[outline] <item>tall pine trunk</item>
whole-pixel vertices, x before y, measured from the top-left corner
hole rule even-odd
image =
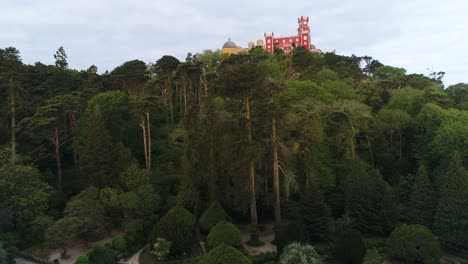
[[[275,205],[275,225],[279,226],[280,224],[281,226],[281,215],[280,194],[279,169],[278,154],[278,153],[277,130],[276,119],[274,116],[272,119],[272,132],[273,154],[273,171],[274,183]]]
[[[16,117],[15,100],[13,83],[13,79],[11,77],[10,79],[10,84],[9,82],[10,88],[10,103],[11,123],[11,163],[14,164],[16,163]]]
[[[255,226],[258,225],[257,209],[256,204],[255,182],[254,161],[253,157],[252,156],[249,162],[249,178],[250,200],[250,208],[251,220],[251,224]],[[248,138],[248,142],[251,147],[252,144],[252,135],[251,120],[250,103],[250,99],[248,96],[246,99],[246,113]]]
[[[147,167],[148,171],[151,171],[152,159],[152,148],[151,135],[150,116],[149,110],[144,114],[146,114],[147,136],[147,141],[146,139],[147,145],[147,152],[148,158],[147,156],[148,162]]]
[[[60,145],[60,141],[57,127],[55,127],[54,130],[54,135],[53,142],[55,149],[55,156],[57,172],[57,187],[58,191],[62,192],[63,190],[62,168],[61,164]]]

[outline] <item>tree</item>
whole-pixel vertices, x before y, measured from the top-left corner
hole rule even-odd
[[[55,63],[55,67],[56,67],[63,70],[68,68],[67,56],[63,47],[61,46],[56,52],[54,55]]]
[[[80,224],[79,226],[80,221],[78,217],[66,217],[60,219],[47,229],[45,234],[46,240],[50,248],[55,249],[61,249],[61,257],[64,258],[67,256],[67,250],[70,245],[71,241],[78,236],[80,230]]]
[[[9,47],[5,49],[0,49],[0,87],[6,87],[7,92],[7,96],[8,100],[4,105],[9,105],[10,121],[10,141],[12,154],[11,157],[11,161],[14,165],[16,157],[16,113],[17,109],[16,108],[17,100],[20,94],[20,81],[22,77],[22,63],[19,51],[15,48]]]
[[[302,223],[306,228],[310,239],[314,241],[321,241],[325,239],[329,233],[331,229],[331,213],[329,208],[325,201],[324,197],[318,186],[318,182],[314,181],[309,187],[302,195],[300,203],[300,213],[299,215]]]
[[[90,119],[86,129],[83,133],[82,142],[78,147],[78,151],[80,159],[80,171],[85,184],[93,185],[100,188],[113,185],[117,180],[118,171],[115,165],[115,163],[118,158],[115,151],[115,147],[105,125],[102,113],[99,107],[96,107]]]
[[[390,235],[386,243],[386,252],[391,258],[404,261],[406,263],[429,263],[427,264],[435,263],[433,264],[440,263],[440,259],[442,255],[442,251],[438,239],[433,235],[429,229],[421,225],[409,225],[403,224],[394,230]]]
[[[210,206],[200,217],[198,222],[200,227],[203,231],[208,232],[217,224],[222,221],[230,221],[231,219],[224,209],[218,201],[214,201]]]
[[[420,167],[416,175],[414,190],[410,197],[410,202],[409,204],[410,208],[409,212],[409,216],[411,223],[418,224],[431,228],[434,216],[436,204],[437,204],[436,195],[432,184],[428,175],[427,170],[424,166],[420,166]]]
[[[4,218],[1,222],[12,226],[14,230],[18,228],[23,227],[37,217],[45,212],[48,206],[48,202],[50,187],[42,181],[39,171],[35,168],[30,166],[18,164],[0,164],[0,189],[2,190],[0,193],[0,208],[8,217]]]
[[[231,56],[229,60],[224,60],[218,73],[220,79],[223,83],[225,89],[224,93],[228,96],[242,100],[245,106],[245,127],[248,146],[254,146],[251,117],[251,99],[254,89],[261,90],[265,76],[258,64],[250,61],[248,57],[244,57],[240,55]],[[251,225],[258,225],[255,184],[255,162],[252,153],[249,153],[248,168],[250,199],[250,207]]]
[[[350,170],[346,176],[345,187],[345,210],[351,218],[355,219],[356,228],[364,232],[369,232],[381,234],[392,229],[395,221],[395,205],[391,188],[382,178],[378,170],[371,168],[365,161],[355,160],[353,163],[348,165]]]
[[[443,246],[452,249],[457,249],[466,245],[468,237],[468,192],[467,173],[462,164],[461,158],[458,152],[454,152],[448,165],[444,177],[444,182],[439,192],[439,199],[434,220],[433,231],[440,239]]]
[[[348,229],[340,231],[335,252],[336,258],[343,263],[352,264],[359,264],[363,263],[363,260],[366,253],[366,247],[363,240],[362,236],[360,232],[352,229]]]
[[[173,73],[177,68],[180,62],[176,57],[165,55],[155,62],[154,69],[155,73],[165,79],[165,94],[167,94],[167,100],[169,103],[169,107],[171,124],[174,124],[174,120],[173,99],[172,76]]]
[[[57,179],[57,188],[61,193],[63,190],[63,185],[61,153],[61,149],[63,145],[74,139],[74,136],[76,124],[76,116],[79,110],[79,95],[73,92],[68,94],[55,96],[48,100],[44,106],[40,107],[32,117],[23,119],[20,124],[27,127],[34,132],[43,134],[51,143],[54,147],[54,154],[56,163]]]

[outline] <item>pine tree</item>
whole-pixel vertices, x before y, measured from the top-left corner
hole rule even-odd
[[[301,219],[302,223],[306,228],[310,239],[316,241],[323,240],[328,234],[330,230],[331,218],[331,213],[330,209],[326,203],[323,195],[320,189],[319,189],[317,181],[315,181],[309,186],[309,190],[305,193],[304,193],[301,201],[300,210]]]
[[[347,176],[345,188],[345,205],[346,213],[356,221],[356,226],[360,231],[365,232],[377,233],[381,234],[392,229],[394,224],[395,218],[394,212],[396,211],[394,207],[394,201],[391,188],[383,179],[379,171],[370,167],[366,162],[358,160],[354,160],[350,166],[351,168]]]
[[[468,192],[467,173],[462,164],[461,158],[458,152],[455,151],[449,164],[445,176],[444,184],[439,193],[439,200],[435,217],[433,231],[439,238],[444,246],[449,248],[456,249],[465,245],[468,241]]]
[[[435,198],[435,192],[425,167],[421,166],[418,171],[416,177],[414,190],[410,197],[410,206],[409,217],[411,222],[415,224],[420,224],[430,228],[433,220],[435,208],[437,202]]]
[[[78,151],[80,159],[80,169],[83,181],[89,184],[100,188],[112,185],[118,178],[118,172],[116,164],[118,159],[118,155],[109,133],[106,127],[99,107],[96,107],[93,112],[84,131],[82,139],[82,143],[79,147]]]

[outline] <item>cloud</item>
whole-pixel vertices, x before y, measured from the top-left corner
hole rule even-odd
[[[101,71],[110,70],[128,60],[137,59],[152,63],[165,54],[171,54],[183,60],[187,52],[199,52],[205,49],[218,49],[229,38],[244,47],[249,41],[262,37],[264,32],[273,32],[277,35],[291,35],[296,33],[298,17],[302,15],[310,17],[312,39],[318,48],[347,55],[370,55],[386,64],[407,68],[408,72],[427,73],[427,68],[446,71],[446,84],[468,81],[465,75],[468,56],[465,44],[468,40],[468,30],[464,22],[464,13],[468,4],[460,0],[441,1],[429,0],[406,1],[402,0],[386,1],[357,0],[341,1],[298,0],[290,2],[269,0],[249,1],[243,0],[234,1],[144,0],[111,0],[90,1],[44,0],[40,1],[24,0],[7,0],[0,10],[0,47],[14,46],[20,50],[24,61],[29,64],[38,61],[53,63],[53,55],[59,46],[64,46],[69,58],[70,67],[84,69],[94,63]]]

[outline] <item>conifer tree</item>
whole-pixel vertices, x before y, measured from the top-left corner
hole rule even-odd
[[[433,232],[437,235],[444,246],[449,248],[456,249],[465,245],[468,241],[468,192],[467,173],[462,164],[461,158],[458,152],[455,151],[453,154],[445,175],[444,185],[439,192],[439,200],[434,220]]]
[[[415,183],[414,190],[410,198],[410,206],[409,217],[411,222],[416,224],[420,224],[430,228],[432,225],[436,203],[435,192],[431,182],[428,176],[427,169],[423,166],[421,166],[418,171],[416,177]]]
[[[111,137],[105,125],[100,108],[96,106],[83,133],[82,139],[82,143],[79,147],[78,151],[80,159],[80,170],[84,181],[90,185],[93,185],[100,188],[112,185],[112,182],[117,180],[118,174],[115,163],[117,162],[118,155],[116,154],[115,145],[112,141]]]
[[[330,230],[331,222],[331,214],[330,209],[326,203],[323,194],[319,188],[316,180],[314,180],[307,191],[303,195],[301,201],[300,210],[300,214],[302,222],[306,228],[308,233],[308,237],[313,240],[316,241],[322,240],[326,237]]]

